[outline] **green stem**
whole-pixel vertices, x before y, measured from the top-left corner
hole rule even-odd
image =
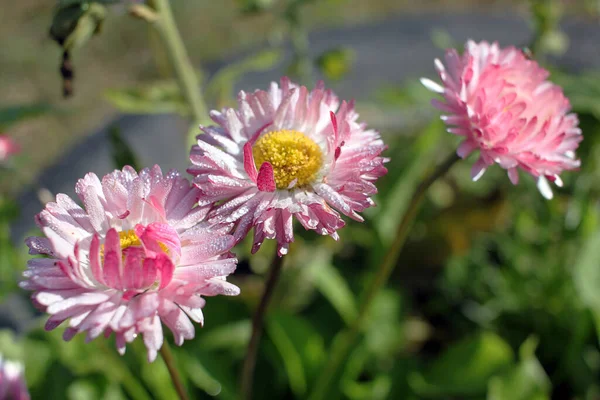
[[[338,379],[336,379],[341,373],[339,369],[348,355],[360,332],[373,301],[377,294],[385,284],[397,263],[398,258],[419,210],[428,188],[439,178],[443,176],[460,158],[453,152],[450,156],[422,181],[416,189],[397,229],[395,239],[388,249],[378,270],[366,290],[360,302],[361,306],[356,319],[343,331],[338,335],[333,344],[328,361],[318,379],[308,400],[320,400],[326,398],[330,389],[337,386]]]
[[[180,400],[189,400],[187,393],[180,375],[176,365],[176,362],[173,356],[169,345],[167,341],[165,340],[160,350],[159,351],[166,365],[172,380],[172,382]]]
[[[241,377],[241,390],[242,398],[248,400],[252,399],[252,389],[254,372],[258,350],[264,324],[264,320],[268,306],[274,292],[283,264],[283,257],[278,256],[276,251],[269,268],[264,290],[257,308],[253,316],[252,323],[252,332],[243,366]]]
[[[296,64],[298,78],[302,84],[309,84],[312,76],[312,63],[308,52],[309,42],[307,33],[303,26],[299,23],[293,23],[290,27],[291,42],[294,54],[294,60]]]
[[[284,17],[288,23],[293,55],[294,71],[293,71],[300,83],[306,85],[311,84],[313,72],[313,67],[309,52],[310,47],[307,29],[302,19],[301,8],[306,2],[303,0],[293,0],[288,6],[284,14]]]
[[[157,17],[154,21],[149,21],[155,28],[163,43],[177,80],[180,89],[190,108],[194,121],[198,123],[206,119],[207,108],[201,93],[199,83],[194,69],[190,60],[175,22],[170,5],[169,0],[152,0],[148,2],[156,11]]]

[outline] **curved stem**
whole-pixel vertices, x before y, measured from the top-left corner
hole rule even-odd
[[[439,178],[445,174],[460,158],[453,152],[450,156],[422,181],[416,189],[408,206],[398,226],[394,241],[388,249],[378,270],[366,290],[360,302],[361,306],[357,317],[350,326],[340,333],[334,342],[328,362],[320,375],[309,399],[314,400],[325,399],[330,388],[336,385],[339,369],[348,355],[361,329],[374,298],[387,281],[396,264],[398,258],[419,210],[428,188]]]
[[[172,382],[180,400],[189,400],[187,393],[180,375],[176,365],[176,363],[169,346],[168,342],[165,340],[162,346],[159,351],[166,365],[172,380]]]
[[[283,14],[283,18],[287,21],[291,43],[293,58],[292,62],[293,70],[293,74],[302,84],[306,85],[311,84],[313,72],[313,64],[309,52],[309,39],[307,30],[301,14],[301,8],[306,5],[307,1],[303,0],[291,0]]]
[[[283,263],[283,257],[279,257],[276,250],[269,269],[267,279],[265,283],[265,287],[258,306],[253,316],[252,323],[252,332],[243,366],[241,378],[241,388],[242,398],[248,400],[252,399],[252,388],[254,372],[258,350],[264,324],[265,314],[279,278]]]
[[[184,45],[173,16],[169,0],[152,0],[148,3],[153,7],[156,12],[156,17],[145,17],[141,16],[155,27],[163,43],[180,89],[190,108],[195,123],[199,123],[207,118],[206,114],[207,108],[201,93],[199,83],[196,74]]]

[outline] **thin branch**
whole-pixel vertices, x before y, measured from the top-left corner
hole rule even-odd
[[[253,316],[252,323],[252,331],[242,371],[241,380],[241,391],[243,399],[250,400],[252,396],[253,379],[259,345],[263,330],[265,315],[279,278],[283,263],[283,257],[278,256],[277,252],[275,252],[269,269],[264,291],[261,297],[260,302]]]
[[[351,325],[339,334],[334,342],[327,364],[318,379],[309,400],[320,400],[325,399],[330,388],[339,381],[335,378],[340,374],[339,370],[354,344],[375,297],[387,281],[397,262],[399,256],[428,189],[436,180],[444,175],[460,158],[454,152],[419,184],[412,197],[411,201],[398,226],[395,239],[388,249],[380,266],[366,290],[360,302],[361,306],[357,317]]]
[[[165,340],[160,350],[159,351],[166,365],[172,380],[172,382],[180,400],[189,400],[187,393],[180,375],[174,358],[170,349],[169,343]]]

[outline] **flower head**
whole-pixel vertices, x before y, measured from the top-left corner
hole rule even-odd
[[[224,279],[235,270],[237,261],[229,251],[234,244],[234,238],[226,233],[230,226],[214,227],[203,221],[209,209],[195,205],[201,193],[175,171],[163,176],[159,166],[138,173],[129,166],[100,178],[90,172],[76,184],[76,191],[83,204],[83,209],[66,195],[60,194],[35,218],[45,237],[31,237],[26,240],[32,254],[43,254],[49,257],[30,259],[21,287],[34,291],[33,301],[51,315],[46,325],[49,331],[69,319],[63,338],[70,340],[77,332],[87,332],[87,340],[115,332],[118,350],[124,354],[126,344],[142,333],[150,361],[154,360],[163,340],[161,321],[170,328],[178,345],[194,337],[194,327],[190,320],[203,324],[202,308],[206,301],[200,296],[238,295],[239,289]]]
[[[560,87],[548,81],[549,72],[530,59],[520,50],[513,47],[501,48],[495,43],[468,41],[461,57],[455,49],[447,50],[445,57],[445,65],[437,59],[435,65],[442,81],[442,86],[427,79],[421,80],[428,89],[443,95],[445,102],[434,100],[432,105],[446,113],[442,118],[449,127],[448,132],[465,137],[456,154],[465,159],[472,151],[479,150],[479,158],[471,169],[474,181],[480,178],[488,166],[497,163],[508,171],[508,175],[513,184],[518,184],[518,168],[538,178],[538,186],[545,197],[552,198],[552,192],[546,180],[554,181],[560,187],[562,182],[559,176],[562,171],[579,168],[580,161],[575,158],[575,151],[582,138],[577,116],[569,112],[570,104]]]
[[[5,135],[0,135],[0,163],[5,162],[10,156],[19,152],[20,148],[9,136]]]
[[[211,112],[211,117],[219,126],[201,127],[205,134],[198,136],[198,143],[191,151],[192,166],[187,171],[195,176],[193,183],[204,193],[200,205],[221,202],[209,215],[210,222],[235,223],[234,235],[239,242],[254,226],[254,241],[253,252],[257,251],[265,239],[277,239],[279,256],[287,253],[289,243],[294,240],[293,216],[306,228],[337,239],[337,231],[345,223],[333,208],[355,220],[363,221],[357,213],[374,204],[370,196],[377,192],[374,182],[387,172],[383,165],[386,160],[379,155],[386,147],[377,132],[358,122],[353,103],[339,102],[337,97],[320,82],[312,92],[283,78],[280,86],[273,82],[268,91],[257,90],[253,93],[240,92],[238,100],[238,108]]]
[[[6,360],[0,355],[0,400],[29,400],[30,396],[26,386],[23,374],[23,367],[20,363]]]

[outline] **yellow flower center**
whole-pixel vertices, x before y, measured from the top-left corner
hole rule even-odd
[[[287,189],[294,180],[296,180],[295,186],[300,187],[307,185],[313,182],[323,163],[323,157],[321,149],[316,143],[301,132],[290,130],[281,130],[267,133],[257,140],[252,149],[255,163],[258,170],[264,162],[269,162],[273,167],[276,186],[279,189]]]
[[[136,234],[134,230],[128,230],[119,232],[120,246],[121,250],[124,250],[130,247],[135,246],[143,246],[140,240]],[[168,248],[162,243],[158,242],[161,249],[167,254],[169,254]],[[104,243],[100,247],[100,254],[101,260],[104,260]]]
[[[134,246],[141,246],[142,244],[140,240],[133,230],[126,230],[128,231],[123,231],[119,232],[120,244],[121,249],[123,250],[129,247]],[[162,244],[161,247],[162,249]]]

